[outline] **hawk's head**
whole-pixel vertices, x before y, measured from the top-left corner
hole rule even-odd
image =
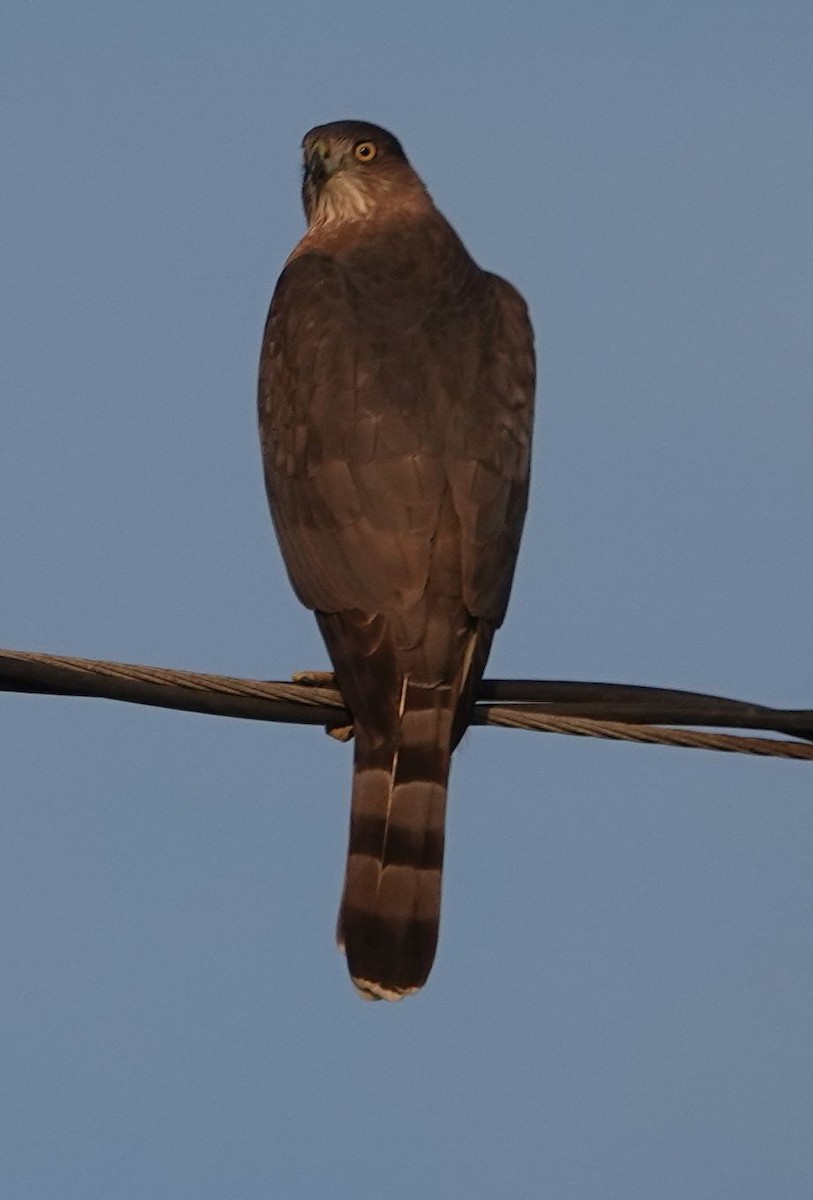
[[[428,199],[422,183],[411,167],[398,140],[384,129],[367,122],[346,120],[315,127],[303,138],[304,172],[302,191],[304,208],[311,227],[367,218],[407,204],[413,205],[418,198]]]

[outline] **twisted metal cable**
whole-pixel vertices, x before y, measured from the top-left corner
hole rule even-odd
[[[489,705],[478,706],[472,723],[593,737],[611,740],[750,754],[761,756],[813,761],[813,746],[807,742],[770,738],[746,737],[720,733],[705,733],[693,730],[567,716],[549,715]]]
[[[784,710],[698,693],[630,685],[570,681],[484,680],[471,723],[509,728],[805,760],[813,759],[813,744],[776,738],[748,737],[668,727],[678,723],[761,729],[813,740],[813,710]],[[351,719],[336,688],[312,683],[251,680],[147,666],[0,649],[0,690],[24,693],[97,697],[166,708],[250,719],[326,726],[331,730],[350,725]]]

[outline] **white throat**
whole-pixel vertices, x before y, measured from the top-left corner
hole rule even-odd
[[[318,195],[309,223],[311,229],[334,225],[349,221],[357,221],[366,218],[380,202],[380,197],[374,194],[382,188],[381,181],[375,190],[364,183],[355,174],[339,171],[325,182]]]

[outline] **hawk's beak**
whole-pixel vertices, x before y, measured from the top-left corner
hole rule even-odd
[[[338,157],[335,153],[331,155],[331,149],[324,140],[315,141],[306,151],[305,158],[305,179],[318,187],[322,185],[326,180],[337,168],[339,164]]]

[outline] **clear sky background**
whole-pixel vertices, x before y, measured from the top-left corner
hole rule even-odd
[[[812,8],[808,0],[461,3],[284,0],[112,3],[4,0],[0,22],[0,562],[0,646],[275,678],[327,662],[311,618],[290,593],[265,510],[255,426],[255,364],[269,297],[283,260],[301,232],[298,141],[310,125],[347,116],[391,127],[479,262],[513,280],[528,298],[541,342],[542,367],[532,506],[508,621],[493,651],[491,674],[656,683],[799,707],[813,705]],[[579,1200],[808,1199],[813,1168],[813,765],[475,729],[454,762],[441,948],[426,991],[397,1007],[358,1001],[332,943],[345,851],[351,753],[314,729],[237,722],[91,700],[0,697],[0,1195],[9,1200],[224,1200],[443,1197]]]

